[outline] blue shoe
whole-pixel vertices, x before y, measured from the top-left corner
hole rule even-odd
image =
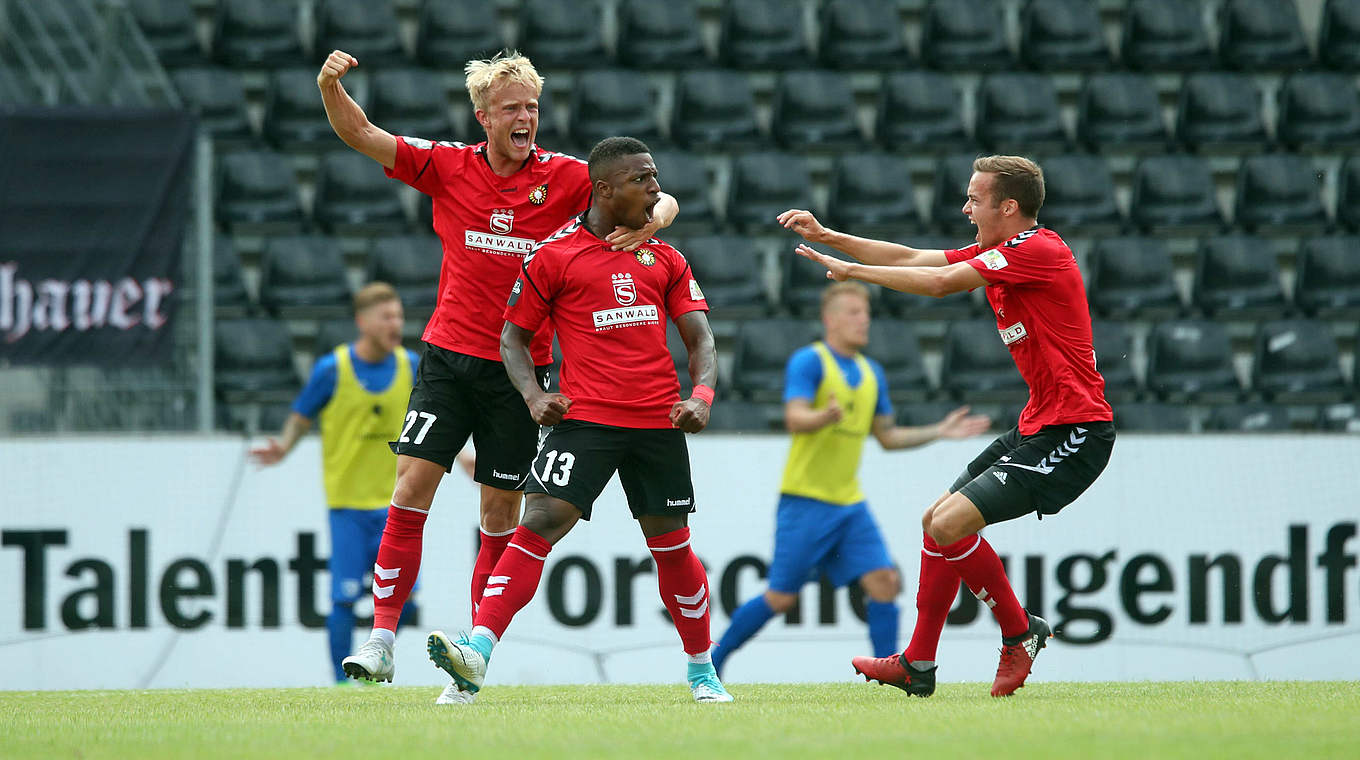
[[[734,702],[732,695],[728,693],[719,679],[715,669],[710,663],[701,665],[691,664],[689,667],[688,680],[694,700],[699,703]]]

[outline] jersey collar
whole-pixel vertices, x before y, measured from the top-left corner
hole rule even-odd
[[[474,153],[481,157],[484,163],[488,169],[492,169],[487,152],[488,143],[484,141],[473,148]],[[532,165],[538,159],[538,146],[535,144],[531,144],[530,152],[528,156],[515,173],[523,170],[527,167]]]

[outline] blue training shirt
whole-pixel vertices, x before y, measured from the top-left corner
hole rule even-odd
[[[292,406],[292,410],[305,417],[314,420],[329,402],[334,394],[337,382],[337,366],[334,352],[330,351],[317,359],[307,383]],[[382,392],[393,382],[396,371],[395,354],[390,354],[378,363],[367,362],[358,357],[354,349],[354,343],[349,343],[348,348],[356,376],[362,387],[370,392]],[[408,353],[413,378],[418,367],[419,357],[415,352],[401,347]]]
[[[794,351],[787,364],[783,399],[785,403],[795,399],[814,400],[823,377],[822,362],[812,344]],[[893,415],[893,408],[889,396],[888,386],[883,368],[876,360],[866,356],[867,362],[874,372],[878,382],[878,396],[875,408],[875,416]],[[857,388],[862,380],[858,366],[853,357],[844,356],[827,346],[845,377],[847,384],[852,388]]]

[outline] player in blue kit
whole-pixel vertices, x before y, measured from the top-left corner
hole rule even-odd
[[[768,573],[768,590],[735,610],[728,629],[712,652],[719,673],[728,657],[762,628],[773,616],[791,609],[801,588],[820,569],[838,588],[858,580],[868,597],[867,608],[870,637],[874,651],[889,654],[897,651],[900,579],[877,524],[860,489],[857,474],[865,437],[872,434],[887,451],[921,446],[939,438],[964,438],[985,432],[991,421],[959,407],[934,425],[911,427],[896,426],[883,367],[860,352],[867,345],[870,320],[868,290],[858,283],[830,284],[822,296],[822,317],[826,339],[797,350],[788,361],[784,397],[786,427],[794,436],[783,478],[777,514],[774,555]]]

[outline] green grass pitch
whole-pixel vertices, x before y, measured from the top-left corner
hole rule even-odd
[[[1008,758],[1272,758],[1360,758],[1360,682],[1205,682],[1197,683],[1037,683],[1008,699],[991,699],[987,684],[945,684],[928,700],[905,697],[895,689],[861,684],[735,684],[733,705],[694,705],[683,685],[490,687],[473,706],[435,707],[436,688],[413,688],[63,692],[0,692],[0,757],[9,758],[358,758],[369,760],[418,758],[663,758],[830,757],[847,760],[869,757]]]

